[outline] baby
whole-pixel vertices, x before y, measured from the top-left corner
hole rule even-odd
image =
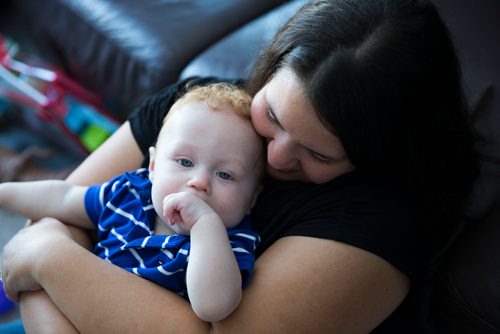
[[[219,83],[192,88],[174,104],[166,116],[155,147],[150,148],[149,167],[123,174],[104,184],[85,187],[58,180],[0,183],[0,207],[16,212],[35,220],[49,216],[86,229],[98,229],[98,242],[93,252],[104,259],[140,276],[144,277],[189,298],[194,311],[202,320],[215,321],[225,318],[239,305],[242,287],[248,284],[254,265],[254,251],[260,239],[251,229],[251,224],[247,216],[255,202],[261,186],[265,161],[263,140],[254,130],[250,118],[251,98],[246,92],[230,84]]]

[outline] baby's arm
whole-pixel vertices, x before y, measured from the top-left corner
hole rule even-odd
[[[187,193],[176,193],[166,197],[163,203],[164,215],[171,224],[182,224],[184,229],[190,230],[191,247],[186,277],[188,295],[194,312],[202,319],[206,321],[218,321],[224,319],[239,305],[242,293],[241,289],[242,283],[241,274],[228,237],[227,231],[220,218],[209,205],[195,195]]]
[[[43,180],[45,181],[23,182],[10,182],[0,184],[0,207],[17,213],[33,220],[38,220],[49,216],[76,226],[88,229],[94,228],[86,212],[84,202],[84,198],[87,187],[77,186],[61,180]]]

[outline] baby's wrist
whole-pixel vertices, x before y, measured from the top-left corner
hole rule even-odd
[[[218,214],[214,212],[210,212],[210,213],[203,214],[199,219],[192,224],[190,228],[191,232],[192,233],[194,229],[201,230],[206,228],[210,228],[210,229],[214,228],[218,225],[219,225],[225,228],[223,223]]]

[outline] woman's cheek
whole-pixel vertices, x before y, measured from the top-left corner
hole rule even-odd
[[[251,118],[254,127],[258,134],[264,137],[269,138],[269,130],[266,125],[266,121],[265,110],[264,108],[260,108],[256,106],[256,107],[252,109]]]

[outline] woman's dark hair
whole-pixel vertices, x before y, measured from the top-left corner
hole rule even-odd
[[[474,135],[470,125],[468,109],[463,92],[460,65],[448,30],[434,5],[423,0],[313,0],[305,4],[278,32],[270,44],[257,61],[249,81],[249,89],[253,95],[281,68],[292,69],[298,77],[323,124],[340,138],[350,159],[359,170],[367,174],[383,178],[405,189],[420,219],[438,241],[447,235],[459,219],[464,203],[478,172],[478,160],[474,145]]]

